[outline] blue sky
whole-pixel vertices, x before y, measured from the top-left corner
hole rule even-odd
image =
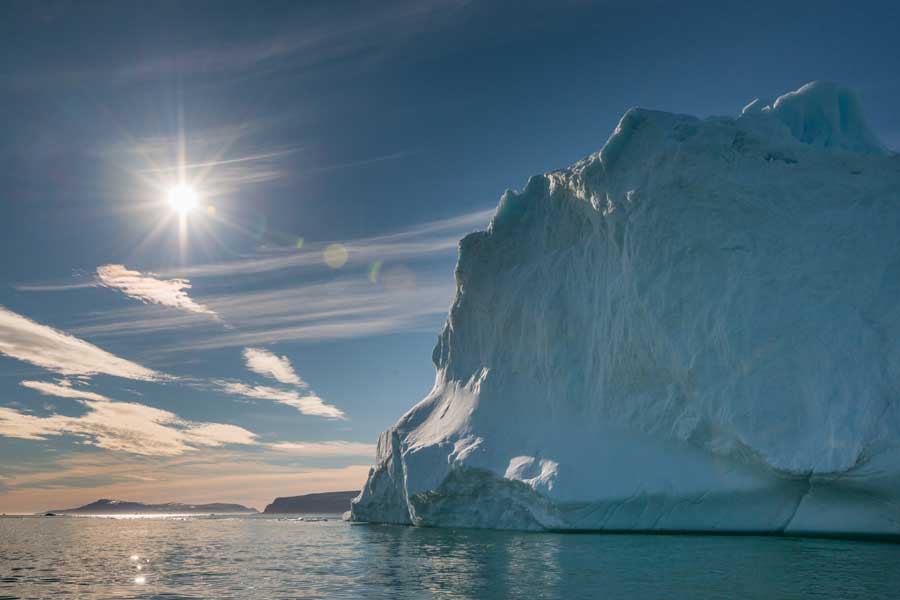
[[[635,106],[708,116],[736,114],[753,97],[774,97],[812,80],[828,78],[858,91],[874,130],[888,147],[900,148],[900,55],[895,28],[900,12],[896,3],[732,3],[606,2],[500,3],[437,0],[407,3],[303,2],[6,2],[0,9],[0,109],[3,113],[0,281],[0,512],[28,512],[111,496],[142,501],[237,501],[260,507],[277,495],[358,487],[363,482],[378,434],[427,393],[434,379],[431,350],[452,298],[456,239],[485,225],[505,188],[523,186],[530,175],[565,166],[600,148],[625,109]],[[194,189],[198,206],[183,217],[170,207],[166,195],[181,182]]]

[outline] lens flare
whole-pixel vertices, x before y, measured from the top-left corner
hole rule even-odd
[[[348,259],[348,252],[345,246],[336,243],[328,245],[323,252],[323,259],[326,264],[333,269],[338,269],[344,266]]]
[[[380,275],[380,272],[384,263],[382,260],[377,260],[370,265],[368,274],[368,278],[371,283],[378,283]]]

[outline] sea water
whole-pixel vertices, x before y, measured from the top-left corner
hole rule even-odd
[[[0,598],[149,599],[432,598],[486,599],[499,598],[676,598],[707,599],[900,598],[900,545],[874,542],[743,536],[558,534],[419,528],[348,524],[335,516],[317,521],[268,516],[164,518],[0,517]]]

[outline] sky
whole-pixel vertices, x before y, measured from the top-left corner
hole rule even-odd
[[[896,33],[900,4],[884,2],[469,2],[461,0],[406,2],[79,2],[34,0],[0,5],[0,105],[5,129],[0,144],[0,466],[0,513],[33,512],[111,498],[149,502],[238,502],[261,509],[276,496],[360,488],[372,463],[378,435],[429,392],[435,378],[430,354],[455,292],[453,273],[459,237],[486,227],[503,190],[523,187],[529,176],[560,168],[600,149],[624,111],[633,106],[706,116],[735,115],[754,97],[772,98],[819,78],[855,88],[875,132],[889,148],[900,149],[900,54]]]

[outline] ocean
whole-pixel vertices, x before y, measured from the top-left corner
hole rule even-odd
[[[746,536],[563,534],[415,528],[345,523],[335,515],[323,522],[262,515],[257,516],[114,518],[64,517],[0,517],[0,599],[167,599],[442,598],[487,600],[496,598],[733,599],[855,599],[900,598],[900,545],[877,542]]]

